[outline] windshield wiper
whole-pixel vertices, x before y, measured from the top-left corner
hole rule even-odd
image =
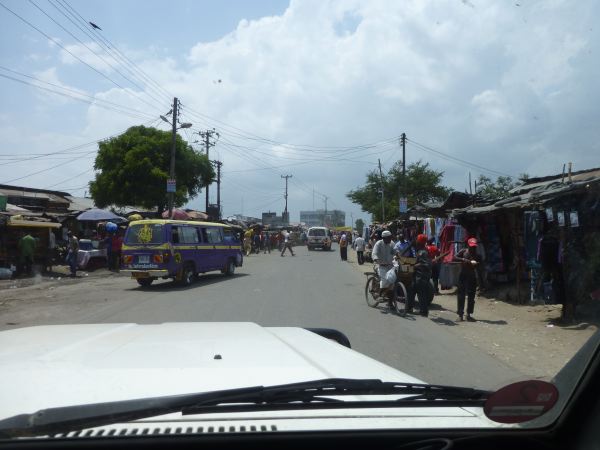
[[[51,435],[122,422],[127,422],[171,413],[194,414],[220,413],[274,410],[352,408],[372,408],[418,406],[482,406],[491,392],[472,388],[409,383],[384,382],[376,379],[339,379],[335,378],[272,386],[261,386],[188,394],[43,409],[34,413],[17,415],[0,421],[0,437],[17,437]],[[338,398],[345,396],[389,396],[400,396],[401,398],[352,401],[348,401]]]

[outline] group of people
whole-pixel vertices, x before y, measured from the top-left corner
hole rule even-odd
[[[286,249],[294,256],[291,233],[286,230],[282,230],[281,232],[271,232],[267,230],[259,231],[260,230],[250,228],[244,233],[243,244],[244,253],[247,257],[251,254],[259,254],[261,251],[265,254],[269,253],[270,255],[272,249],[276,249],[281,252],[281,257],[285,256]]]
[[[440,261],[447,254],[441,254],[435,243],[423,234],[418,234],[413,244],[406,240],[402,234],[397,235],[397,242],[393,242],[391,230],[380,229],[380,237],[375,231],[372,259],[376,263],[380,282],[380,289],[379,296],[383,296],[389,288],[396,286],[389,280],[395,280],[395,271],[393,275],[389,272],[395,269],[393,265],[394,259],[400,256],[406,256],[415,258],[414,269],[411,290],[407,296],[404,314],[413,313],[414,301],[418,296],[419,306],[419,314],[424,317],[428,317],[430,305],[434,296],[438,292],[438,282],[440,266]],[[481,258],[477,252],[478,240],[472,237],[467,240],[466,247],[458,251],[453,257],[453,262],[462,263],[458,281],[457,298],[457,314],[460,321],[465,320],[465,300],[467,300],[466,321],[477,321],[473,316],[478,276],[477,272],[480,266]]]

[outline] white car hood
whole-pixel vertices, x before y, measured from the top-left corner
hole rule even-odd
[[[261,385],[272,385],[327,378],[366,378],[402,382],[422,382],[417,379],[304,329],[298,328],[267,328],[251,323],[171,323],[151,325],[123,324],[65,325],[23,328],[0,332],[0,419],[45,408],[198,392]],[[468,421],[468,426],[487,426],[491,424],[477,408],[428,408],[398,408],[367,412],[354,410],[347,416],[400,417],[443,417]],[[322,411],[294,411],[292,416],[317,419],[332,414]],[[270,412],[269,417],[286,418],[286,412]],[[199,416],[199,420],[213,420],[223,415]],[[227,416],[240,419],[249,417],[248,413]],[[251,413],[253,419],[265,417],[264,413]],[[183,420],[182,415],[170,415],[170,420]],[[337,419],[344,416],[343,410],[335,410]],[[309,426],[324,425],[322,418]]]

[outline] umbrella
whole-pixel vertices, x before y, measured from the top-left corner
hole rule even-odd
[[[178,220],[187,220],[189,219],[189,215],[184,211],[180,209],[173,209],[172,214],[172,218]],[[168,210],[162,213],[162,217],[165,218],[169,218],[169,214]]]
[[[120,221],[125,220],[114,213],[105,210],[93,208],[84,212],[77,216],[77,220],[82,221],[106,221],[104,220]]]

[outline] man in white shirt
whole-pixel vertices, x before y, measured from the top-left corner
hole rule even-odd
[[[284,238],[284,246],[281,255],[283,257],[286,250],[288,248],[292,256],[295,256],[292,248],[292,244],[290,236],[290,234],[287,230],[283,232]]]
[[[393,270],[393,258],[395,254],[394,247],[394,243],[392,240],[392,235],[390,231],[386,230],[382,232],[382,239],[376,242],[373,248],[372,256],[373,260],[378,266],[378,272],[380,280],[381,295],[389,286],[386,277],[389,270]]]
[[[355,238],[353,245],[355,250],[357,254],[357,260],[359,265],[363,265],[364,261],[365,239],[360,236],[359,236]]]

